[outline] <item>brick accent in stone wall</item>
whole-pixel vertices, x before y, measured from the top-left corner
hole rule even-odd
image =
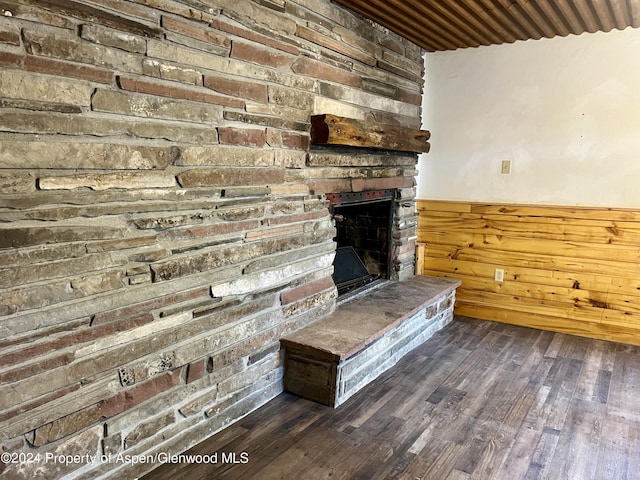
[[[61,0],[41,2],[24,0],[1,2],[0,36],[0,450],[17,454],[127,455],[180,453],[282,392],[282,363],[279,338],[320,318],[335,307],[336,291],[331,279],[335,232],[324,193],[396,188],[395,277],[403,278],[413,273],[416,156],[383,152],[326,152],[309,148],[309,116],[323,113],[420,128],[422,58],[420,48],[327,0],[218,0],[212,3],[195,0]],[[99,462],[0,464],[2,478],[136,478],[155,465]]]

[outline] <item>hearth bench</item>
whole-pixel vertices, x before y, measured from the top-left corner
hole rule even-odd
[[[337,407],[362,388],[398,362],[404,355],[421,344],[452,320],[455,292],[460,282],[452,279],[424,276],[416,276],[400,281],[392,281],[360,297],[339,305],[333,313],[280,340],[281,346],[285,351],[285,368],[284,387],[286,391],[333,407]]]

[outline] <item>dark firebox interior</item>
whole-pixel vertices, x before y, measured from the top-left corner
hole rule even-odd
[[[336,236],[337,250],[334,266],[334,279],[340,295],[363,286],[379,278],[389,278],[390,268],[390,256],[393,204],[393,193],[388,191],[374,192],[359,194],[343,195],[339,203],[332,204],[332,212],[337,232]]]

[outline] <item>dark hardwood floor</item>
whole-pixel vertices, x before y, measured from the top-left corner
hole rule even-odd
[[[284,393],[250,415],[189,451],[193,454],[219,454],[219,464],[186,464],[164,465],[146,476],[144,480],[177,479],[427,479],[431,480],[488,479],[562,479],[573,480],[640,479],[640,348],[456,316],[452,324],[406,356],[395,366],[336,410]],[[222,454],[236,453],[236,464],[222,463]]]

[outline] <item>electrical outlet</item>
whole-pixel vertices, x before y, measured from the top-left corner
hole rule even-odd
[[[511,172],[511,161],[509,160],[503,160],[501,166],[501,173],[504,174],[510,174]]]
[[[503,282],[504,280],[504,269],[495,269],[495,271],[494,278],[496,282]]]

